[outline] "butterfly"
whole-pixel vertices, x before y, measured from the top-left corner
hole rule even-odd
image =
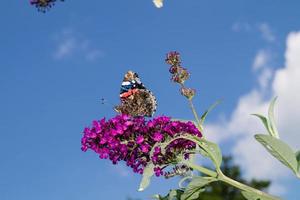
[[[154,113],[156,110],[157,104],[156,99],[152,92],[147,89],[140,80],[138,74],[132,71],[128,71],[125,75],[123,81],[121,85],[120,94],[120,98],[121,104],[115,107],[114,109],[118,112],[123,114],[127,114],[133,116],[143,116],[152,117]]]

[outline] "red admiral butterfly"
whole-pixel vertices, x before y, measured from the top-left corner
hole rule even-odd
[[[125,75],[122,84],[121,83],[120,96],[121,104],[115,107],[115,110],[123,114],[127,114],[133,116],[143,116],[152,117],[152,116],[156,110],[156,99],[152,92],[147,89],[140,80],[138,74],[132,71],[128,71]]]

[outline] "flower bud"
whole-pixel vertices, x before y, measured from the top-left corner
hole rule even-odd
[[[177,72],[174,74],[173,75],[171,79],[172,81],[182,84],[188,79],[190,75],[188,71],[185,68],[181,67],[177,67]]]
[[[175,51],[172,51],[168,53],[165,60],[167,64],[171,65],[172,66],[179,66],[181,62],[180,58],[180,54],[179,53]]]
[[[184,87],[180,89],[182,95],[191,100],[194,96],[196,91],[194,90],[196,89],[188,88],[184,88]]]

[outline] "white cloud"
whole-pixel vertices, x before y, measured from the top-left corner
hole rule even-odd
[[[247,32],[251,30],[252,28],[252,27],[249,23],[245,22],[235,22],[232,26],[232,30],[236,32],[240,32],[243,31]]]
[[[273,71],[271,69],[267,68],[265,69],[263,69],[263,70],[260,74],[258,78],[258,81],[260,88],[264,90],[268,88],[273,75]]]
[[[280,119],[279,128],[282,138],[287,140],[294,148],[300,149],[300,126],[299,122],[300,116],[300,58],[300,32],[294,32],[289,34],[287,41],[287,49],[285,53],[285,67],[277,71],[276,71],[272,85],[274,95],[279,95],[278,104],[278,111]]]
[[[247,22],[236,22],[231,26],[232,31],[237,32],[259,32],[264,40],[271,43],[276,41],[276,39],[275,34],[274,34],[272,29],[268,23],[265,23],[251,24]]]
[[[263,38],[264,39],[269,42],[274,42],[276,38],[275,37],[271,28],[267,23],[262,23],[258,25],[258,29],[261,33]]]
[[[288,169],[270,155],[266,151],[253,137],[255,133],[267,133],[260,121],[249,114],[254,113],[266,114],[271,99],[265,97],[270,95],[266,93],[268,87],[271,91],[271,96],[279,96],[276,112],[280,116],[278,122],[280,137],[295,148],[300,149],[300,127],[299,123],[300,115],[300,41],[300,32],[293,32],[288,35],[285,56],[285,66],[273,72],[266,65],[257,78],[260,83],[260,88],[255,88],[245,95],[240,98],[234,111],[228,120],[223,119],[218,122],[213,124],[209,124],[207,128],[207,133],[208,137],[219,142],[234,138],[236,139],[235,145],[231,148],[236,161],[244,170],[246,177],[262,178],[271,179],[274,184],[271,188],[271,191],[278,191],[275,194],[279,195],[286,190],[279,181],[292,175]],[[265,58],[258,62],[262,67],[266,63]]]
[[[262,68],[267,67],[267,65],[269,62],[271,58],[271,55],[269,51],[264,50],[260,50],[256,55],[256,56],[253,63],[253,70],[255,70],[255,71]]]
[[[53,57],[58,60],[64,59],[68,57],[75,56],[75,55],[83,58],[88,61],[94,61],[100,58],[104,55],[102,51],[94,47],[91,44],[90,40],[81,37],[76,33],[73,30],[67,29],[56,35],[55,39],[57,43],[57,46],[53,54]]]
[[[73,39],[75,38],[67,38],[67,39],[63,41],[58,45],[57,49],[54,54],[54,57],[57,59],[61,59],[72,54],[75,48],[76,44],[75,40]]]

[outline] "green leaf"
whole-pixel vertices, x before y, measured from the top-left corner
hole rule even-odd
[[[205,191],[204,186],[205,186],[210,183],[217,180],[209,177],[208,178],[202,177],[194,177],[190,183],[189,183],[184,192],[181,196],[181,199],[179,200],[194,200],[199,198],[200,193],[204,192]]]
[[[168,195],[168,200],[175,200],[173,199],[178,200],[179,200],[184,192],[185,191],[181,190],[177,189],[179,190],[171,190]]]
[[[222,154],[220,149],[218,145],[212,142],[202,139],[199,140],[200,144],[198,143],[201,148],[207,153],[212,160],[218,169],[219,168],[220,168],[222,161]],[[203,152],[200,154],[205,155],[205,153]]]
[[[143,191],[150,185],[151,177],[153,176],[154,172],[154,166],[150,161],[147,166],[144,169],[143,175],[138,191]]]
[[[154,195],[150,198],[157,200],[168,200],[166,199],[160,195],[158,194]]]
[[[258,114],[251,114],[259,118],[262,122],[265,127],[270,135],[275,137],[271,128],[270,127],[269,123],[267,118],[262,115]]]
[[[217,105],[221,103],[221,100],[219,100],[217,101],[206,110],[202,115],[200,119],[200,124],[203,125],[205,120],[207,116]]]
[[[163,196],[157,194],[157,195],[152,196],[152,199],[161,200],[180,200],[181,196],[184,192],[184,191],[180,189],[175,189],[177,190],[170,190],[170,191],[167,195],[163,197]]]
[[[272,136],[260,134],[256,135],[255,136],[256,140],[262,144],[269,152],[270,153],[281,162],[288,167],[296,174],[297,174],[298,163],[296,159],[295,154],[291,148],[284,142],[283,141]]]
[[[246,191],[243,191],[241,192],[244,197],[248,200],[274,200],[279,198],[275,197],[274,198],[262,196],[255,193]]]
[[[279,136],[275,121],[274,112],[274,106],[276,102],[277,98],[276,96],[271,102],[269,107],[268,116],[269,120],[268,123],[269,121],[269,126],[272,131],[274,137],[278,138],[279,140]]]

